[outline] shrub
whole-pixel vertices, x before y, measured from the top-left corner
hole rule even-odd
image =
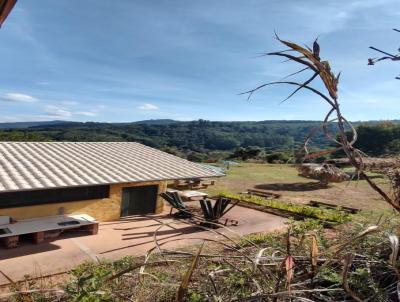
[[[218,194],[222,197],[234,199],[253,204],[264,206],[275,209],[287,211],[292,213],[314,218],[327,221],[339,223],[344,223],[350,219],[350,215],[342,211],[338,210],[322,208],[318,208],[300,204],[289,203],[276,200],[268,200],[261,197],[255,196],[246,196],[237,194],[225,193]]]
[[[291,158],[292,156],[286,152],[273,152],[275,153],[267,154],[265,157],[267,162],[270,163],[284,163],[288,162]]]

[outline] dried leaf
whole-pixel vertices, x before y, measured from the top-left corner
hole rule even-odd
[[[282,80],[286,79],[292,76],[300,73],[309,69],[311,68],[308,67],[306,67],[296,72],[290,74],[284,77]]]
[[[319,55],[320,53],[320,47],[317,41],[319,39],[316,39],[313,43],[313,54],[314,54],[316,58],[320,59]]]
[[[398,236],[394,235],[389,235],[389,238],[391,246],[392,252],[389,257],[389,263],[394,266],[396,263],[398,257],[399,249],[399,240]]]
[[[262,259],[264,251],[268,250],[270,248],[264,248],[260,250],[257,255],[254,263],[254,269],[256,269],[256,268],[259,264]]]
[[[194,270],[196,267],[199,261],[200,257],[204,244],[204,242],[203,242],[194,258],[192,263],[185,275],[179,287],[177,292],[176,301],[179,302],[183,301],[184,295],[186,292],[192,277]]]
[[[293,280],[294,272],[294,259],[291,255],[287,256],[285,260],[286,278],[287,283],[290,285],[292,278]]]
[[[289,99],[304,87],[306,86],[314,80],[318,75],[318,73],[316,73],[306,81],[303,83],[297,88],[287,97],[280,103],[282,103]]]
[[[375,225],[367,227],[364,231],[360,232],[356,237],[357,238],[363,237],[364,236],[377,230],[378,230],[379,226]]]
[[[396,287],[397,293],[397,297],[400,302],[400,282],[398,282]]]
[[[286,251],[287,255],[291,256],[291,243],[290,239],[291,235],[291,228],[288,228],[286,238]]]
[[[354,258],[354,254],[350,253],[347,253],[344,259],[344,264],[342,276],[343,280],[343,286],[348,295],[352,297],[355,301],[359,302],[363,302],[363,300],[358,297],[351,289],[348,283],[348,273],[351,266],[353,262]]]
[[[317,241],[316,235],[312,233],[311,238],[310,253],[311,263],[313,267],[313,270],[315,270],[317,266],[317,263],[319,251]]]

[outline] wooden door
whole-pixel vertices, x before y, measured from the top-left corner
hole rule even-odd
[[[121,212],[121,217],[125,216],[155,213],[158,193],[158,185],[152,185],[150,186],[146,186],[128,187],[122,189]]]

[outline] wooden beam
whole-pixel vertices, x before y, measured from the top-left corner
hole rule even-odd
[[[13,8],[17,1],[18,0],[0,0],[0,27],[2,26],[9,14]]]

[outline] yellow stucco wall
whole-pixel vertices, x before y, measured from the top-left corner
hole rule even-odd
[[[62,212],[65,214],[87,214],[93,217],[99,221],[110,221],[120,219],[121,202],[122,188],[135,186],[158,185],[158,193],[165,192],[167,183],[165,180],[161,182],[122,183],[110,185],[110,194],[109,198],[81,201],[50,204],[12,208],[0,209],[0,216],[9,216],[17,220],[24,219],[47,216],[58,215]],[[161,197],[157,198],[156,213],[162,212],[163,208],[163,202]]]

